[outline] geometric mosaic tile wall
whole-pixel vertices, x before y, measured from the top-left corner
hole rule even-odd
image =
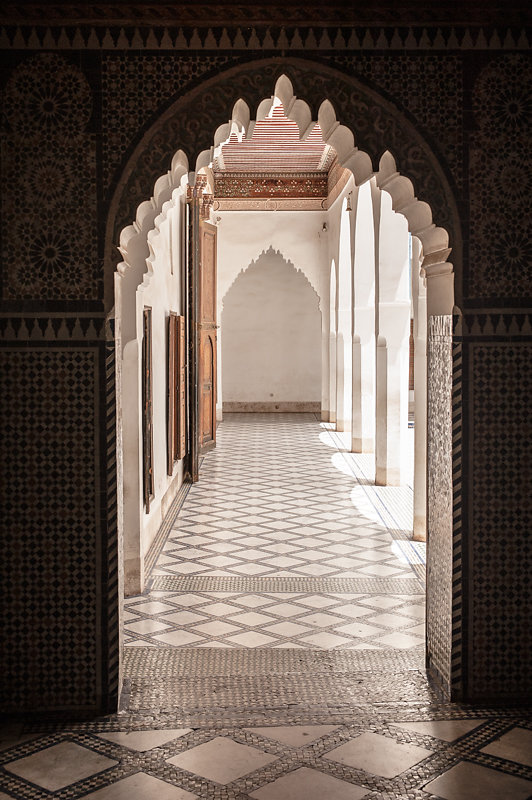
[[[467,671],[468,697],[472,700],[489,697],[518,702],[529,693],[532,670],[532,637],[530,624],[532,560],[532,469],[531,465],[532,429],[531,399],[532,395],[532,335],[518,341],[502,341],[496,337],[479,337],[467,347],[470,374],[469,393],[469,427],[470,447],[469,482],[469,645],[467,653]]]
[[[358,23],[350,4],[330,10],[332,24],[324,24],[321,10],[309,5],[293,21],[268,17],[270,5],[262,5],[261,25],[219,24],[206,4],[190,4],[187,20],[127,23],[128,9],[124,2],[120,26],[105,22],[47,25],[51,7],[44,8],[41,25],[0,23],[2,115],[0,133],[1,233],[0,338],[8,348],[2,351],[2,484],[2,586],[9,604],[2,676],[10,681],[9,702],[24,707],[104,707],[117,696],[117,557],[112,358],[106,376],[101,323],[113,302],[104,308],[103,288],[114,267],[104,263],[105,246],[113,251],[121,224],[130,224],[137,204],[151,196],[155,179],[169,168],[171,155],[185,143],[192,166],[198,151],[211,145],[216,128],[230,118],[232,104],[243,95],[252,109],[271,92],[280,73],[291,73],[296,93],[309,103],[314,117],[323,98],[332,97],[339,120],[350,126],[376,162],[387,145],[412,179],[416,196],[430,203],[436,224],[449,228],[465,329],[456,335],[463,346],[464,395],[454,397],[454,411],[462,409],[463,442],[460,507],[453,524],[463,526],[463,577],[453,589],[463,594],[465,695],[473,698],[520,693],[532,674],[525,661],[527,602],[524,567],[531,525],[525,515],[528,413],[525,400],[530,397],[530,356],[524,326],[502,320],[504,310],[532,307],[532,236],[529,213],[531,164],[529,98],[531,73],[528,35],[506,7],[494,22],[493,13],[464,6],[466,25],[454,26],[452,15],[438,8],[438,25],[423,25],[398,3],[392,14],[364,10]],[[449,648],[449,597],[437,593],[439,670],[444,683],[455,668]],[[104,241],[114,199],[122,193],[124,204],[113,212],[117,224],[112,243]],[[432,384],[433,403],[441,386],[447,391],[449,374],[435,371]],[[182,109],[157,129],[158,120],[186,99],[188,118]],[[131,174],[125,174],[129,157],[149,138]],[[446,470],[448,464],[433,464],[433,490]],[[435,350],[449,347],[449,341],[433,341],[433,359],[443,364]],[[496,313],[502,318],[486,332],[484,322]]]
[[[0,675],[3,708],[14,710],[71,707],[97,707],[97,689],[101,681],[99,662],[101,583],[100,533],[96,528],[98,466],[95,449],[95,412],[98,401],[98,349],[85,346],[73,349],[57,346],[31,348],[16,346],[0,349],[2,391],[0,395],[0,414],[5,424],[0,446],[1,479],[0,483],[2,550],[0,582],[4,603],[2,668]]]

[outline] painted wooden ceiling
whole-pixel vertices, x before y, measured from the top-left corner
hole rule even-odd
[[[251,138],[239,141],[236,134],[232,134],[228,142],[222,146],[221,153],[213,162],[214,173],[245,173],[259,175],[266,173],[328,173],[335,156],[335,150],[323,141],[320,127],[317,123],[305,140],[301,141],[297,124],[286,117],[282,104],[276,104],[268,117],[256,123]]]

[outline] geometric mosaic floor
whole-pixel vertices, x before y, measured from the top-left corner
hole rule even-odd
[[[524,800],[532,798],[532,720],[520,709],[475,708],[441,702],[427,681],[423,666],[423,552],[407,540],[412,490],[383,491],[371,485],[371,458],[342,452],[342,437],[309,415],[229,415],[218,430],[218,447],[203,461],[200,482],[191,487],[155,567],[146,594],[127,600],[123,706],[119,713],[86,722],[49,719],[0,726],[0,799],[193,800]]]
[[[386,523],[395,510],[368,492],[367,481],[359,457],[340,451],[338,436],[312,414],[231,414],[218,429],[217,449],[208,453],[202,465],[200,482],[190,489],[154,569],[150,593],[126,600],[125,625],[126,647],[137,646],[356,649],[412,648],[424,645],[423,552]],[[412,498],[411,487],[395,489],[395,507],[408,506]],[[186,576],[188,591],[179,591]],[[239,581],[243,590],[233,591]]]

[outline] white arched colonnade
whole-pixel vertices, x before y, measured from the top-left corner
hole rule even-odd
[[[119,520],[124,533],[125,571],[126,585],[131,592],[142,590],[145,557],[165,512],[179,488],[182,472],[181,464],[161,483],[159,501],[153,503],[149,514],[144,513],[141,497],[142,458],[139,395],[142,339],[141,310],[149,295],[150,287],[160,280],[174,286],[172,303],[175,308],[161,309],[163,315],[171,310],[181,312],[184,301],[179,294],[177,273],[183,266],[183,256],[178,243],[186,185],[194,182],[197,172],[212,162],[215,149],[223,144],[234,131],[240,136],[250,136],[254,125],[248,105],[240,99],[234,106],[231,119],[216,130],[213,148],[198,155],[195,172],[190,173],[187,157],[179,150],[174,157],[170,171],[157,180],[152,198],[139,205],[135,224],[125,227],[120,238],[120,249],[123,259],[115,274],[115,313],[117,332],[117,390],[123,400],[120,412],[118,466],[123,488]],[[341,276],[339,260],[336,264],[335,323],[323,327],[329,334],[328,347],[323,347],[342,369],[342,384],[336,383],[336,403],[333,409],[333,392],[328,391],[328,412],[341,425],[350,420],[355,448],[366,449],[370,446],[371,413],[370,386],[372,382],[371,369],[361,368],[371,363],[371,297],[374,292],[375,334],[379,352],[375,375],[377,387],[383,386],[382,374],[393,384],[394,342],[389,336],[394,315],[406,318],[404,295],[390,299],[391,284],[364,282],[365,268]],[[392,210],[405,217],[403,224],[419,243],[418,260],[426,294],[426,302],[417,285],[414,295],[418,310],[425,306],[426,315],[450,315],[453,309],[453,266],[446,261],[449,251],[447,232],[433,223],[430,207],[415,198],[411,181],[398,173],[393,156],[387,152],[381,158],[378,172],[374,172],[369,155],[356,147],[353,132],[338,122],[332,104],[327,100],[320,105],[318,118],[324,141],[335,148],[340,164],[352,172],[356,199],[367,196],[366,183],[371,187],[375,263],[385,259],[385,221]],[[275,84],[274,96],[259,103],[256,120],[267,117],[275,97],[282,102],[286,115],[297,123],[302,139],[315,124],[309,106],[294,96],[291,81],[284,75]],[[350,230],[340,234],[338,259],[347,260],[357,252],[357,241],[363,237],[362,217],[369,214],[366,201],[360,201],[360,225],[354,225],[354,239]],[[166,276],[158,276],[154,245],[159,237],[166,237],[173,256]],[[389,437],[393,431],[394,405],[386,393],[386,427],[375,425],[377,451],[386,430],[382,451],[388,453]],[[394,469],[387,455],[381,465],[386,471],[386,480],[390,480]],[[350,298],[351,315],[340,303],[340,293]],[[417,333],[421,337],[427,323],[418,316]],[[359,246],[360,258],[368,258],[372,251]],[[404,293],[405,280],[402,272],[397,287]],[[377,407],[382,392],[377,388]]]

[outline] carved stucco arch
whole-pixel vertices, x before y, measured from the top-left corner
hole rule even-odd
[[[115,246],[118,242],[126,263],[129,244],[133,237],[146,236],[190,165],[201,168],[212,158],[213,144],[218,145],[235,129],[250,135],[252,128],[251,109],[257,109],[256,120],[267,115],[274,94],[282,100],[287,115],[297,123],[303,138],[316,120],[320,123],[325,140],[337,150],[340,162],[352,171],[357,185],[375,175],[378,187],[391,194],[393,209],[407,217],[410,230],[423,244],[423,266],[432,270],[436,277],[448,275],[453,269],[446,261],[449,251],[449,233],[452,242],[458,303],[461,295],[462,237],[458,209],[450,182],[434,153],[408,116],[391,102],[356,79],[320,64],[299,59],[276,57],[233,67],[204,82],[172,103],[142,136],[125,167],[110,204],[106,236],[106,289],[108,308],[112,306],[112,275],[116,265]],[[232,119],[216,128],[218,120],[227,119],[228,108],[233,108]],[[161,176],[161,166],[170,164],[169,171]],[[294,93],[294,86],[306,99],[302,100]]]

